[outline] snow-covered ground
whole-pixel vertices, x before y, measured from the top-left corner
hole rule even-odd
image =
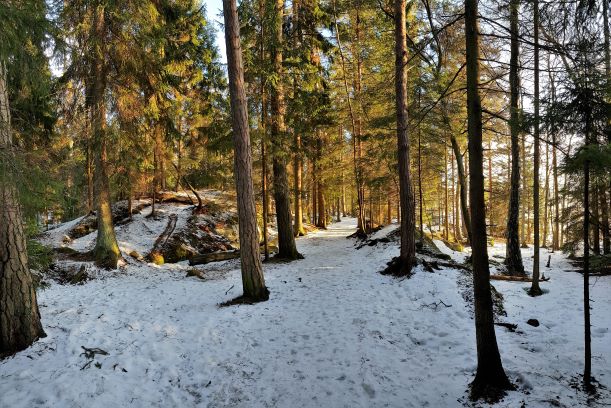
[[[376,273],[399,251],[395,243],[355,249],[354,241],[344,238],[355,230],[354,219],[347,219],[297,241],[306,259],[287,264],[265,264],[265,278],[272,295],[268,303],[218,308],[217,304],[241,294],[241,281],[236,262],[205,266],[204,271],[226,268],[227,274],[210,273],[212,279],[185,278],[187,266],[181,264],[157,266],[132,261],[121,273],[100,273],[102,277],[79,286],[52,285],[38,295],[47,338],[0,364],[0,407],[436,407],[459,407],[469,403],[466,390],[475,370],[474,323],[457,284],[458,271],[448,269],[429,274],[418,268],[413,278],[400,280]],[[522,283],[493,282],[505,298],[506,322],[519,324],[516,334],[498,326],[497,332],[505,369],[520,388],[495,406],[502,407],[585,407],[586,395],[570,387],[571,379],[582,371],[582,279],[558,253],[552,255],[551,268],[541,268],[552,280],[541,285],[550,292],[539,298],[529,298]],[[592,281],[593,371],[600,383],[611,389],[611,276]],[[104,349],[109,355],[97,355],[90,366],[81,346]],[[538,318],[542,325],[536,328],[525,324],[529,318]],[[529,250],[523,251],[527,269],[533,265]],[[607,391],[597,403],[611,405]],[[502,246],[493,247],[491,253],[502,253]],[[443,246],[444,252],[460,257]],[[544,250],[541,262],[548,261]]]

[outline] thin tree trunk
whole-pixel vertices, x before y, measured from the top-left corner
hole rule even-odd
[[[419,222],[420,242],[424,242],[423,220],[424,204],[422,184],[422,163],[421,136],[421,132],[420,125],[418,125],[418,184],[419,206]],[[420,102],[420,93],[418,99]]]
[[[601,212],[601,223],[603,242],[603,254],[611,254],[611,244],[609,228],[609,200],[606,195],[604,185],[600,184],[599,187],[599,197]]]
[[[455,189],[456,184],[455,183],[456,177],[455,179],[454,158],[454,150],[451,150],[451,160],[452,182],[452,190],[453,212],[454,236],[455,241],[460,242],[462,238],[461,236],[459,223],[460,217],[459,218],[458,200],[457,189]]]
[[[591,389],[591,332],[589,290],[589,203],[589,179],[590,175],[589,168],[589,161],[586,159],[584,163],[584,200],[583,223],[583,243],[584,247],[583,266],[583,299],[584,321],[584,385],[587,389]]]
[[[559,189],[558,176],[557,153],[557,136],[552,114],[550,125],[550,130],[552,134],[552,162],[554,198],[554,220],[553,218],[554,225],[552,243],[552,250],[555,251],[559,250],[560,246],[560,206]],[[549,74],[551,104],[555,104],[555,93],[554,78],[550,69]],[[549,60],[549,54],[548,57],[548,69],[550,65]]]
[[[530,296],[537,296],[542,294],[539,284],[540,267],[539,228],[539,172],[540,150],[540,144],[539,140],[540,134],[539,124],[540,120],[539,75],[539,0],[534,0],[533,4],[534,14],[534,105],[534,159],[533,182],[533,198],[534,220],[534,237],[533,278],[532,285],[529,292]]]
[[[302,178],[303,168],[302,157],[301,137],[296,131],[295,136],[295,146],[294,169],[294,232],[295,236],[305,236],[305,231],[303,225],[302,187]]]
[[[94,195],[93,169],[92,148],[92,143],[91,126],[87,126],[89,133],[87,142],[86,153],[86,166],[87,188],[87,200],[88,205],[87,209],[89,214],[93,213],[95,208]]]
[[[407,61],[406,24],[406,0],[395,0],[394,4],[395,20],[395,77],[397,140],[398,151],[400,204],[402,216],[401,223],[400,274],[406,275],[411,273],[411,269],[415,262],[415,203],[410,172],[410,162],[408,128]]]
[[[444,233],[446,241],[450,240],[449,239],[449,206],[448,175],[448,162],[447,133],[444,139],[444,210],[444,229],[445,229]]]
[[[477,353],[477,372],[471,388],[471,394],[474,399],[496,397],[503,390],[510,389],[511,385],[504,371],[495,335],[493,309],[490,285],[490,275],[488,263],[484,191],[482,133],[482,108],[478,89],[479,77],[479,47],[477,14],[477,0],[465,0],[466,64],[467,74],[467,98],[469,166],[470,172],[470,201],[472,229],[472,255]]]
[[[455,136],[451,134],[450,138],[456,161],[459,185],[460,205],[463,221],[467,234],[468,242],[471,243],[472,236],[470,214],[469,214],[467,194],[467,180],[464,167],[463,158],[457,141]]]
[[[317,172],[318,168],[317,169],[316,159],[313,159],[312,162],[312,217],[311,221],[314,225],[318,225],[318,205],[317,184],[317,180],[318,176]]]
[[[268,231],[269,209],[268,175],[267,162],[267,120],[267,100],[263,78],[261,81],[261,122],[260,124],[262,132],[261,149],[261,171],[262,207],[263,241],[264,249],[264,260],[269,260],[270,253],[269,252]]]
[[[240,256],[244,297],[253,301],[263,301],[269,299],[269,292],[265,285],[260,256],[254,192],[252,177],[252,155],[251,150],[246,96],[244,86],[242,55],[240,40],[238,14],[235,0],[223,0],[224,19],[231,106],[234,150],[234,162],[238,209],[239,227]]]
[[[547,248],[547,240],[549,224],[549,161],[549,140],[546,140],[546,157],[545,164],[546,162],[545,171],[545,179],[544,190],[545,194],[544,199],[544,212],[543,221],[542,248]]]
[[[40,314],[37,302],[36,292],[28,266],[26,240],[18,197],[18,193],[11,167],[13,152],[9,101],[7,85],[7,69],[4,61],[0,61],[0,152],[8,157],[1,157],[0,164],[0,307],[0,357],[12,354],[28,347],[38,339],[45,336],[40,320]]]
[[[519,0],[510,0],[511,51],[510,64],[510,106],[511,110],[510,117],[511,149],[511,165],[510,201],[508,209],[506,254],[505,264],[509,275],[522,275],[525,273],[520,249],[519,226],[520,191],[520,175],[519,132],[519,67],[518,16]]]
[[[492,173],[493,153],[492,151],[491,138],[488,143],[488,180],[489,190],[488,195],[489,217],[489,226],[490,236],[493,237],[494,235],[493,206],[493,202],[492,198],[493,194],[493,184]]]
[[[600,222],[598,202],[598,194],[597,181],[595,178],[591,186],[592,206],[592,210],[591,214],[592,220],[591,224],[593,225],[592,231],[593,239],[592,252],[596,255],[600,255]]]

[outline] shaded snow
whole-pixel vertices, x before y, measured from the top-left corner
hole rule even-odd
[[[53,284],[39,295],[43,323],[49,336],[14,357],[0,362],[0,407],[173,407],[460,407],[467,401],[466,390],[475,370],[474,325],[457,285],[457,271],[447,269],[431,274],[418,269],[411,279],[399,280],[376,273],[399,251],[395,244],[354,249],[354,241],[344,238],[355,230],[354,219],[347,219],[297,241],[305,259],[288,264],[265,264],[265,276],[272,298],[266,303],[218,309],[217,304],[241,294],[241,281],[237,263],[207,265],[203,271],[227,267],[227,272],[207,281],[185,277],[185,263],[160,266],[132,262],[120,272],[99,272],[97,279],[78,287]],[[497,407],[540,406],[585,407],[585,396],[569,387],[569,380],[582,371],[581,275],[560,270],[569,268],[561,254],[552,255],[553,270],[542,269],[552,280],[541,285],[550,293],[534,299],[527,296],[522,283],[494,282],[505,297],[508,322],[517,323],[522,334],[497,329],[503,361],[513,380],[520,379],[522,390],[510,393]],[[611,389],[611,343],[608,329],[611,304],[611,279],[602,277],[592,286],[594,375]],[[110,355],[94,358],[102,366],[80,369],[87,363],[80,346],[104,348]],[[524,322],[534,316],[543,324],[535,329]],[[525,263],[532,262],[525,250]],[[135,247],[145,242],[128,242]],[[611,403],[607,395],[600,402]]]

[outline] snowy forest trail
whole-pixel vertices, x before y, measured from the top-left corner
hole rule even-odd
[[[345,237],[355,231],[355,219],[347,219],[298,240],[298,247],[306,259],[289,263],[266,263],[264,269],[271,300],[263,303],[219,308],[218,304],[241,294],[241,280],[237,260],[203,266],[202,270],[209,279],[185,278],[187,264],[157,266],[133,261],[119,273],[100,272],[97,278],[79,286],[53,284],[40,293],[40,306],[47,337],[12,358],[0,362],[0,405],[11,407],[365,407],[461,407],[467,400],[465,392],[475,370],[474,324],[458,283],[459,272],[449,268],[430,274],[418,267],[411,279],[395,279],[378,273],[398,251],[396,243],[356,249],[355,241]],[[521,392],[512,392],[498,407],[553,405],[555,400],[568,402],[567,407],[585,406],[585,399],[568,385],[571,375],[579,373],[581,353],[579,295],[580,274],[545,270],[553,279],[544,286],[553,292],[535,300],[526,295],[521,284],[501,282],[494,284],[506,296],[507,321],[518,323],[520,334],[497,328],[503,360],[513,381],[519,381]],[[609,386],[609,335],[607,328],[611,281],[601,279],[591,294],[597,302],[593,311],[595,371],[603,384]],[[109,355],[96,355],[90,363],[81,346],[104,349]],[[543,326],[534,329],[524,323],[528,317],[539,317]],[[565,267],[561,254],[554,254],[552,263]]]

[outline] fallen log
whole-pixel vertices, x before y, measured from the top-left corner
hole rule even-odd
[[[189,265],[193,266],[196,265],[207,264],[213,262],[217,262],[232,259],[236,259],[240,257],[240,253],[238,249],[233,251],[221,251],[205,254],[196,255],[189,259]]]
[[[191,195],[187,194],[179,193],[168,191],[162,191],[157,193],[157,198],[160,203],[176,203],[190,205],[196,205]]]
[[[490,275],[490,279],[493,280],[511,281],[514,282],[531,282],[534,280],[530,277],[519,276],[499,275]],[[542,276],[539,281],[541,282],[545,282],[550,280],[550,278],[548,277]]]

